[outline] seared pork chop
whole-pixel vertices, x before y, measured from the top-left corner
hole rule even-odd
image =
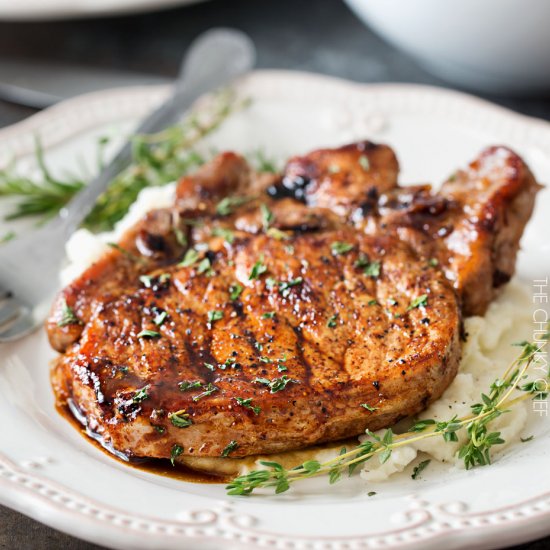
[[[521,159],[506,148],[491,148],[434,194],[428,186],[397,187],[398,163],[390,147],[363,142],[332,150],[322,150],[291,160],[282,175],[254,174],[240,156],[225,152],[194,175],[180,180],[174,208],[154,211],[123,237],[117,249],[113,249],[59,294],[47,325],[51,344],[63,353],[53,370],[52,381],[59,402],[71,401],[92,429],[117,451],[137,457],[236,457],[293,449],[356,435],[368,428],[379,429],[422,410],[442,393],[455,376],[460,356],[461,308],[467,313],[484,311],[497,286],[512,275],[519,238],[532,210],[537,184]]]

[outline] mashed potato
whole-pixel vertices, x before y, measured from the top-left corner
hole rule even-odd
[[[107,243],[116,242],[123,233],[143,217],[149,211],[153,209],[167,207],[173,204],[175,195],[175,183],[163,186],[147,188],[141,191],[137,200],[133,203],[125,217],[117,223],[113,231],[99,234],[94,234],[85,229],[79,229],[72,235],[66,245],[66,254],[68,263],[61,272],[61,284],[66,285],[79,275],[108,249]]]
[[[493,302],[484,317],[472,317],[465,320],[467,340],[463,347],[463,355],[457,376],[441,398],[421,414],[419,418],[431,418],[437,420],[448,420],[455,415],[459,417],[470,414],[470,404],[479,402],[481,392],[487,392],[492,382],[503,373],[509,363],[515,359],[518,349],[511,346],[511,342],[529,338],[532,331],[530,290],[516,280],[507,285],[498,299]],[[106,250],[108,242],[116,241],[123,232],[137,221],[149,210],[168,206],[174,202],[175,183],[161,187],[149,188],[142,191],[126,216],[118,223],[113,232],[95,235],[84,229],[78,230],[67,243],[66,249],[69,262],[61,275],[62,283],[67,284],[102,254]],[[382,465],[374,458],[366,462],[360,474],[367,481],[383,481],[393,474],[404,470],[417,456],[418,452],[426,453],[431,458],[460,467],[463,463],[456,458],[456,452],[464,440],[465,434],[460,430],[458,443],[446,443],[439,437],[430,438],[394,450],[389,460]],[[514,407],[512,411],[496,419],[491,425],[493,430],[500,431],[506,443],[498,447],[499,451],[518,440],[527,418],[527,405],[523,403]],[[325,449],[287,453],[269,457],[289,466],[313,459],[325,461],[337,455],[341,445],[335,445]],[[243,472],[263,467],[249,459],[241,465]]]
[[[448,420],[455,415],[459,417],[466,416],[471,413],[470,405],[478,403],[482,392],[487,393],[492,382],[502,374],[510,363],[517,357],[518,348],[509,345],[513,342],[529,338],[532,331],[531,314],[531,299],[529,288],[517,281],[513,281],[504,288],[504,292],[492,303],[484,317],[470,317],[465,320],[467,340],[463,347],[463,355],[458,374],[441,398],[420,414],[418,418],[430,418],[443,421]],[[381,466],[376,458],[366,462],[360,476],[369,481],[382,481],[393,473],[401,471],[416,458],[417,452],[422,451],[432,458],[462,468],[462,461],[455,456],[466,436],[465,431],[458,431],[459,443],[445,443],[441,437],[428,438],[394,451],[388,461]],[[499,452],[512,443],[517,442],[527,419],[527,403],[522,403],[515,406],[507,413],[494,420],[491,424],[491,431],[500,431],[506,443],[497,447]]]

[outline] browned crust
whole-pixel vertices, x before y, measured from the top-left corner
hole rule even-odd
[[[218,457],[231,440],[239,442],[234,457],[295,449],[389,426],[405,416],[414,415],[440,396],[455,376],[460,358],[461,308],[466,314],[483,313],[501,283],[512,275],[521,233],[532,211],[538,185],[526,165],[514,152],[502,147],[492,147],[447,182],[437,195],[426,185],[407,188],[397,187],[397,160],[390,147],[362,142],[333,150],[325,149],[290,160],[282,176],[257,176],[240,156],[225,152],[194,175],[181,179],[174,208],[155,211],[126,234],[120,243],[127,252],[111,251],[59,294],[47,326],[52,347],[64,352],[52,371],[52,383],[59,401],[72,400],[86,418],[89,426],[117,450],[132,456],[169,457],[174,444],[183,447],[183,456]],[[175,236],[179,231],[192,243],[206,243],[214,276],[193,266],[177,266],[185,249]],[[180,392],[178,383],[185,380],[215,384],[216,392],[195,402],[196,392]],[[250,195],[250,199],[223,216],[216,212],[216,203],[226,195]],[[260,207],[265,202],[273,213],[272,227],[285,231],[285,240],[266,235]],[[276,379],[284,375],[295,381],[273,394],[256,378]],[[356,265],[359,259],[380,262],[380,276],[372,278]],[[179,429],[170,422],[170,413],[182,410],[188,414],[193,425]],[[75,311],[80,323],[58,326],[64,302]],[[253,265],[261,258],[269,271],[255,281],[248,278]],[[229,299],[228,288],[238,280],[244,290],[236,302]],[[136,337],[142,329],[158,329],[162,336],[151,340]],[[335,255],[331,247],[337,241],[354,245],[351,251]],[[159,328],[152,325],[152,314],[167,311],[167,321]],[[232,229],[234,240],[230,245],[216,234],[216,229]],[[260,414],[239,405],[236,398],[251,398]],[[135,391],[148,385],[147,400],[131,402]],[[208,324],[208,311],[223,310],[223,319]],[[284,293],[275,282],[302,281]],[[428,301],[416,309],[407,307],[425,293]],[[146,288],[138,278],[146,272],[155,283]],[[160,283],[159,274],[168,272],[170,279]],[[375,408],[373,412],[361,407],[363,402]],[[288,371],[279,371],[281,357]],[[238,368],[220,366],[237,362]],[[330,318],[339,320],[329,328]]]

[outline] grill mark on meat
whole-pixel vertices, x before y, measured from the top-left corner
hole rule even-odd
[[[305,370],[304,372],[303,383],[308,386],[311,384],[312,374],[312,368],[310,364],[304,354],[304,347],[306,343],[302,330],[301,326],[292,326],[292,330],[293,330],[297,340],[296,345],[297,355],[297,359],[299,363],[303,366]]]
[[[204,379],[206,383],[213,382],[215,378],[215,373],[206,367],[203,363],[208,363],[214,365],[215,369],[217,367],[217,363],[210,351],[210,347],[211,341],[205,342],[204,347],[197,349],[197,344],[196,342],[185,339],[184,344],[188,357],[189,365],[196,374],[199,379]]]

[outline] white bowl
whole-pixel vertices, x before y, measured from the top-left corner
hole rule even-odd
[[[511,93],[538,92],[550,89],[550,0],[345,0],[358,16],[376,32],[393,44],[416,58],[429,70],[444,79],[465,87],[495,93]]]

